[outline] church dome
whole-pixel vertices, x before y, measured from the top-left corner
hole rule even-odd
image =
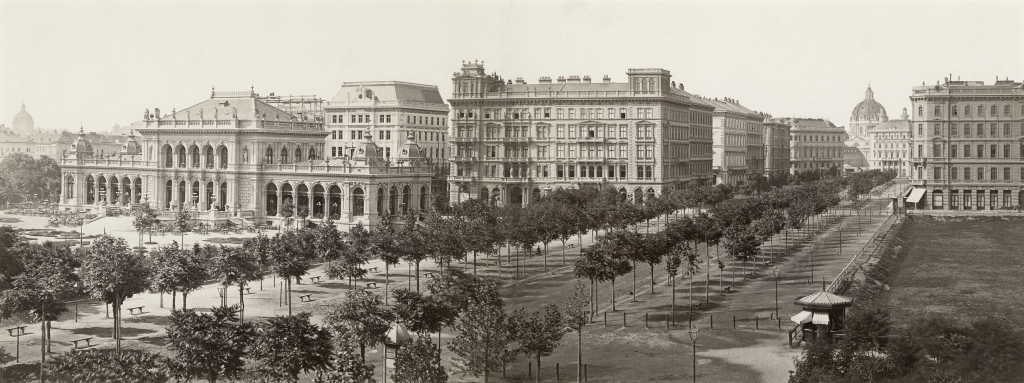
[[[34,121],[32,117],[26,110],[24,104],[23,104],[20,112],[15,115],[12,125],[13,130],[26,133],[34,128]]]
[[[869,85],[866,91],[864,100],[857,104],[853,110],[850,119],[851,123],[875,123],[889,121],[884,107],[878,102],[874,100],[872,90]]]

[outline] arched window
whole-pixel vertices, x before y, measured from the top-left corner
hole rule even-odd
[[[274,152],[272,148],[268,147],[266,151],[265,158],[265,163],[268,164],[273,164],[274,162]]]
[[[177,148],[178,156],[178,163],[179,161],[178,167],[181,168],[185,168],[186,166],[186,161],[187,155],[186,150],[183,146],[179,145]]]
[[[302,156],[302,152],[301,148],[295,148],[294,159],[295,164],[303,161]]]
[[[224,146],[220,146],[219,151],[220,163],[220,167],[221,169],[225,169],[227,168],[228,160],[228,152],[226,147]]]
[[[173,149],[168,145],[166,146],[165,147],[165,167],[168,168],[173,168],[174,166],[174,160]]]
[[[206,163],[206,168],[209,169],[213,169],[214,167],[214,152],[212,147],[208,146],[206,148],[206,153],[205,157]]]
[[[289,162],[288,152],[287,148],[282,148],[280,154],[280,163],[283,164],[288,164]]]
[[[351,210],[353,216],[363,216],[365,211],[364,204],[364,191],[360,188],[355,188],[352,193],[352,206]]]
[[[309,153],[308,159],[311,161],[317,159],[316,155],[316,151],[315,148],[310,148]]]
[[[189,151],[190,151],[192,164],[192,168],[199,168],[200,166],[200,152],[198,147],[196,146],[192,146]]]

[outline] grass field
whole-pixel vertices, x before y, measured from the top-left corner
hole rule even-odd
[[[895,323],[907,323],[924,314],[939,314],[965,324],[984,317],[993,317],[1008,321],[1014,328],[1024,328],[1024,284],[1020,283],[1024,275],[1024,218],[1012,217],[945,218],[915,216],[908,223],[906,235],[910,247],[891,283],[888,303],[891,307]]]

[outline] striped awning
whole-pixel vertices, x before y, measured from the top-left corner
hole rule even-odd
[[[812,323],[817,324],[825,325],[829,324],[829,317],[827,313],[822,313],[815,312],[813,315]]]
[[[811,321],[812,313],[812,312],[807,311],[803,311],[791,317],[792,321],[798,324],[803,324],[808,322]]]
[[[926,190],[922,189],[915,188],[907,198],[906,202],[909,203],[918,203],[924,195],[925,191]]]

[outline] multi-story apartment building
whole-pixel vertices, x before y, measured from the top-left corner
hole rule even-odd
[[[537,84],[528,84],[522,78],[505,81],[496,74],[486,74],[482,62],[464,62],[461,70],[453,74],[453,96],[449,101],[454,111],[451,142],[450,201],[454,203],[472,198],[479,198],[494,203],[526,204],[557,188],[607,187],[638,200],[674,187],[710,181],[711,174],[711,108],[675,85],[669,71],[661,69],[628,69],[626,83],[613,83],[607,75],[601,83],[593,83],[589,76],[559,77],[555,83],[548,77],[542,77]]]
[[[844,128],[836,126],[826,119],[788,118],[784,118],[777,121],[790,125],[791,143],[791,157],[792,175],[808,171],[828,171],[834,168],[837,172],[843,170],[844,154],[844,142],[848,136]]]
[[[745,107],[732,98],[710,99],[704,98],[704,102],[714,107],[713,121],[714,143],[714,160],[716,183],[723,184],[736,184],[748,180],[755,174],[764,174],[764,146],[762,128],[763,116]]]
[[[1009,80],[998,80],[993,84],[986,85],[983,81],[954,81],[947,79],[943,84],[915,86],[911,98],[913,115],[912,126],[911,184],[915,188],[908,193],[906,201],[909,207],[921,209],[967,210],[988,210],[1021,205],[1024,186],[1024,88],[1022,83]]]
[[[790,126],[772,119],[771,115],[763,114],[764,118],[762,124],[765,153],[765,163],[764,176],[770,178],[786,177],[790,170],[790,145],[791,139]]]
[[[351,157],[355,149],[363,140],[363,133],[370,130],[376,145],[383,150],[381,154],[386,161],[396,157],[399,149],[405,142],[408,133],[413,133],[425,157],[439,163],[445,163],[449,110],[436,86],[393,81],[372,82],[345,82],[334,98],[323,106],[326,127],[329,132],[327,143],[330,153],[329,158]]]
[[[871,169],[892,170],[897,170],[899,177],[906,177],[908,172],[908,154],[910,142],[911,124],[906,108],[904,108],[902,118],[897,120],[890,120],[874,125],[867,130],[871,147],[868,152]]]

